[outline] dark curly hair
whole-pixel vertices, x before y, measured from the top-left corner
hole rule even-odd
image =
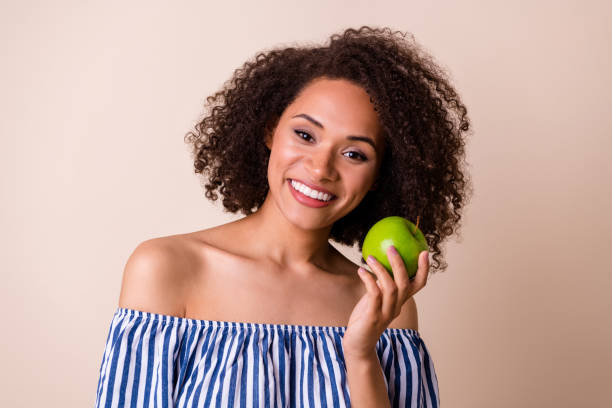
[[[419,216],[419,226],[428,241],[433,261],[429,272],[446,270],[439,244],[459,228],[460,212],[471,189],[471,181],[462,171],[465,141],[463,136],[469,127],[467,111],[445,73],[415,41],[413,36],[389,29],[363,26],[356,30],[351,28],[330,37],[328,45],[278,48],[259,53],[234,73],[221,90],[206,98],[208,110],[205,117],[195,125],[195,131],[185,134],[185,142],[193,146],[194,172],[209,176],[204,181],[206,198],[217,201],[217,188],[223,197],[222,202],[226,212],[250,214],[261,206],[268,192],[267,169],[270,152],[264,142],[264,136],[273,132],[284,110],[311,81],[320,77],[348,80],[362,87],[370,96],[378,116],[386,147],[380,170],[378,188],[369,192],[354,210],[333,224],[329,239],[352,247],[357,241],[360,252],[366,233],[375,222],[386,216],[401,216],[415,222]]]

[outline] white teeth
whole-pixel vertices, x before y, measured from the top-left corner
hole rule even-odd
[[[330,195],[325,193],[310,189],[310,188],[298,182],[291,180],[291,183],[294,188],[299,191],[303,194],[315,199],[322,201],[328,201],[333,197]]]

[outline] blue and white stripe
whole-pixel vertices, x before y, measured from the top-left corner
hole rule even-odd
[[[100,368],[95,407],[201,407],[284,407],[327,407],[342,408],[351,406],[341,341],[347,327],[289,325],[199,320],[146,312],[118,307],[112,320]],[[375,347],[384,375],[392,407],[439,407],[438,385],[433,363],[427,349],[418,332],[411,329],[387,328]]]

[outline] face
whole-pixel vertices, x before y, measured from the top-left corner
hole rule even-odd
[[[266,144],[271,151],[268,169],[269,192],[280,210],[291,222],[305,229],[323,228],[331,225],[355,208],[373,186],[378,175],[384,148],[377,115],[368,95],[363,88],[348,81],[339,79],[317,79],[302,90],[296,99],[285,109],[271,138],[266,138]],[[292,181],[311,187],[311,191],[306,191],[307,195],[317,194],[318,198],[326,198],[315,192],[323,190],[333,194],[333,198],[327,202],[313,199],[304,195],[303,186],[294,186]]]

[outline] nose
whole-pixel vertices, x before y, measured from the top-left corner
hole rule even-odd
[[[334,155],[332,151],[320,149],[322,150],[312,154],[307,162],[306,168],[315,181],[324,179],[333,180],[335,179],[337,173],[334,164]]]

